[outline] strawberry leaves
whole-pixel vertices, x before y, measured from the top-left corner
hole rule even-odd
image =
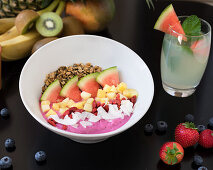
[[[166,162],[167,160],[168,164],[173,165],[177,163],[178,161],[177,155],[181,155],[179,154],[183,155],[183,153],[178,151],[180,150],[178,149],[176,144],[174,142],[173,144],[173,148],[171,149],[170,147],[166,147],[166,152],[165,150],[166,155],[165,160]]]

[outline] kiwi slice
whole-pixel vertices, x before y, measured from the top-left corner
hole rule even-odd
[[[15,25],[17,29],[20,34],[24,34],[30,30],[33,26],[35,21],[38,19],[39,15],[38,13],[32,10],[24,10],[18,14],[15,20]]]
[[[37,30],[42,36],[47,37],[51,37],[56,36],[61,33],[61,32],[63,28],[63,22],[60,16],[57,14],[53,12],[45,12],[47,13],[43,13],[37,21],[36,24],[36,28]]]
[[[36,42],[33,47],[32,50],[31,54],[32,52],[32,54],[40,48],[46,44],[52,41],[57,39],[57,37],[47,37],[49,38],[45,38]]]
[[[84,34],[84,30],[81,22],[72,16],[69,16],[65,17],[61,20],[63,20],[63,29],[62,36],[76,35],[80,34]]]

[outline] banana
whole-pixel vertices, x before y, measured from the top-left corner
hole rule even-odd
[[[0,19],[0,34],[2,34],[6,32],[8,30],[14,26],[15,18],[2,18],[4,19]]]
[[[15,26],[13,27],[9,30],[0,36],[0,42],[2,42],[13,38],[21,34],[18,33],[18,31]]]
[[[29,55],[33,46],[35,42],[41,39],[42,37],[37,31],[33,30],[23,35],[20,35],[14,38],[1,42],[0,41],[0,45],[2,49],[2,54],[1,52],[2,60],[5,61],[11,61],[20,59],[25,57]]]

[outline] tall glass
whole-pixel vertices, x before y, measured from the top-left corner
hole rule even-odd
[[[163,87],[166,92],[173,96],[186,97],[193,94],[201,79],[204,73],[208,60],[210,50],[211,42],[211,27],[209,23],[201,19],[201,30],[202,34],[198,36],[189,36],[180,34],[176,32],[170,27],[170,34],[165,34],[162,47],[161,56],[161,75]],[[186,15],[178,18],[182,23],[186,19]]]

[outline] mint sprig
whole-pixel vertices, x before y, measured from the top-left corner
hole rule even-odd
[[[201,23],[199,18],[195,15],[190,15],[192,16],[187,17],[184,21],[182,25],[182,27],[186,35],[195,36],[199,36],[201,33]]]

